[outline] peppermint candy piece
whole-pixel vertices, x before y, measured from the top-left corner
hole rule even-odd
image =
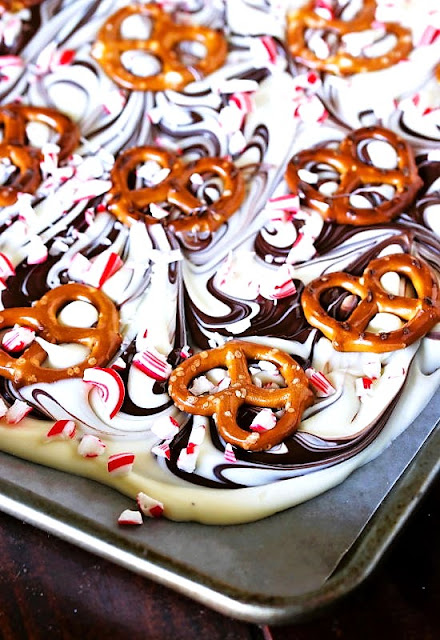
[[[277,422],[276,417],[272,411],[268,408],[263,408],[255,417],[252,421],[250,425],[250,429],[255,432],[262,433],[274,428]]]
[[[134,453],[118,453],[113,455],[109,456],[107,466],[109,473],[115,476],[128,474],[132,470],[135,457]]]
[[[148,376],[158,381],[165,381],[170,377],[172,370],[171,365],[167,362],[166,358],[153,347],[151,347],[136,354],[133,359],[133,365]]]
[[[157,500],[149,496],[143,492],[139,492],[136,497],[136,501],[139,509],[141,513],[148,517],[156,518],[160,518],[163,514],[164,508],[163,504]]]
[[[305,373],[313,387],[315,388],[317,396],[320,397],[329,397],[335,393],[336,393],[336,390],[331,383],[323,373],[315,370],[311,367],[307,369],[306,368]]]
[[[106,448],[105,443],[99,438],[95,436],[90,434],[85,434],[81,440],[78,446],[78,453],[82,456],[86,458],[92,458],[97,457],[103,454]]]
[[[12,263],[6,254],[0,252],[0,279],[5,280],[11,276],[15,276],[15,269]]]
[[[58,439],[63,440],[74,439],[76,432],[76,423],[72,420],[63,419],[55,422],[49,430],[45,436],[49,439]]]
[[[119,411],[123,403],[125,395],[125,390],[123,382],[120,376],[115,370],[110,368],[93,367],[84,370],[83,381],[93,386],[98,391],[102,401],[106,407],[108,411],[111,420]]]
[[[17,424],[27,415],[32,411],[32,407],[26,403],[20,400],[15,400],[14,404],[6,410],[5,419],[8,424]]]
[[[118,518],[118,525],[142,525],[143,521],[142,514],[138,511],[127,509],[122,512]]]
[[[16,325],[4,334],[2,340],[2,347],[7,351],[11,353],[17,353],[24,350],[27,347],[35,340],[35,331],[25,326]]]

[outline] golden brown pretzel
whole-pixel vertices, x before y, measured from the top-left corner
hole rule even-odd
[[[174,22],[168,14],[155,4],[134,4],[122,8],[110,17],[100,29],[92,53],[108,75],[122,88],[144,91],[162,91],[166,89],[179,90],[194,80],[198,73],[205,75],[210,73],[222,65],[227,53],[226,39],[220,32],[197,25],[181,25]],[[144,51],[158,59],[161,65],[160,73],[148,76],[139,76],[126,69],[121,61],[121,55],[127,51]],[[145,16],[152,21],[152,29],[149,39],[125,39],[121,37],[121,24],[129,17],[135,15]],[[194,41],[202,44],[206,50],[206,54],[191,70],[180,61],[177,49],[181,42]]]
[[[7,206],[13,204],[17,199],[17,194],[21,192],[34,193],[41,182],[40,165],[42,158],[40,150],[29,145],[27,140],[26,127],[29,122],[39,122],[46,125],[58,133],[59,158],[64,161],[78,145],[80,135],[78,126],[74,123],[68,117],[54,109],[16,104],[9,104],[0,107],[0,125],[3,129],[3,137],[0,146],[0,158],[7,158],[18,170],[9,181],[0,187],[0,206]]]
[[[346,75],[358,73],[375,71],[392,66],[407,56],[412,49],[411,31],[395,23],[383,23],[387,34],[395,35],[396,45],[387,53],[377,57],[355,56],[342,49],[339,39],[349,33],[359,32],[373,28],[376,8],[376,0],[363,0],[363,5],[357,15],[351,20],[347,21],[339,19],[327,19],[315,12],[316,5],[315,0],[311,0],[306,6],[291,13],[288,17],[287,39],[291,55],[298,61],[316,70],[325,71],[338,75]],[[309,49],[307,42],[307,33],[309,29],[327,31],[337,36],[339,44],[336,52],[331,54],[325,58],[319,58],[314,52]]]
[[[394,254],[372,260],[360,278],[341,272],[326,274],[312,281],[303,291],[301,302],[306,318],[311,325],[319,329],[330,340],[337,351],[370,351],[381,353],[404,348],[425,335],[440,319],[440,308],[439,289],[437,280],[427,264],[418,258],[407,254]],[[340,287],[359,297],[360,301],[348,319],[342,322],[330,316],[321,305],[321,297],[328,290],[335,287]],[[395,272],[405,277],[412,283],[417,297],[413,298],[405,296],[391,294],[384,290],[380,282],[381,277],[388,272]],[[376,314],[384,312],[396,315],[404,321],[403,326],[399,329],[384,333],[374,333],[367,330],[368,324]]]
[[[238,209],[244,199],[245,191],[244,179],[233,163],[223,158],[203,158],[185,166],[181,160],[173,154],[157,148],[145,146],[132,148],[119,154],[111,173],[112,187],[109,193],[110,197],[108,204],[109,210],[124,223],[129,223],[131,219],[142,219],[150,224],[157,223],[158,219],[145,213],[145,209],[152,203],[166,203],[176,206],[181,212],[177,217],[164,220],[165,225],[177,233],[197,232],[213,232]],[[223,192],[219,199],[208,205],[199,200],[190,190],[190,177],[195,173],[216,175],[220,177],[223,183]],[[129,178],[139,165],[149,161],[156,162],[161,168],[170,170],[168,176],[157,185],[132,190],[129,185]]]
[[[169,392],[179,410],[203,416],[214,416],[219,432],[225,441],[246,450],[259,451],[266,450],[281,442],[298,427],[304,409],[312,403],[313,395],[308,386],[307,378],[299,365],[287,354],[277,349],[262,345],[234,339],[221,347],[199,353],[186,360],[174,370],[169,382]],[[243,404],[259,407],[286,409],[274,428],[262,433],[252,433],[240,427],[237,422],[237,413]],[[193,378],[211,369],[226,366],[231,382],[228,388],[206,396],[195,396],[190,393],[188,386]],[[287,386],[277,389],[263,389],[253,384],[249,370],[248,360],[266,360],[276,364]]]
[[[290,189],[304,198],[306,205],[318,211],[326,221],[333,221],[340,224],[363,225],[379,224],[394,219],[412,203],[423,182],[418,174],[413,152],[410,145],[390,130],[380,127],[364,127],[353,132],[339,143],[339,149],[320,147],[301,151],[290,160],[285,176]],[[358,149],[361,142],[371,140],[386,141],[393,147],[397,155],[397,167],[393,169],[383,169],[375,167],[359,157]],[[358,187],[387,184],[394,186],[395,192],[394,197],[372,208],[362,208],[353,206],[350,202],[350,196]],[[300,171],[317,165],[328,165],[340,175],[339,185],[332,195],[326,195],[313,185],[300,178]]]
[[[52,382],[66,378],[81,377],[86,368],[100,366],[107,364],[121,343],[121,337],[119,333],[119,315],[113,303],[103,292],[90,286],[77,283],[71,283],[52,289],[31,307],[3,309],[0,313],[0,328],[4,330],[18,325],[30,328],[43,339],[54,344],[71,343],[78,343],[89,348],[90,352],[85,360],[72,367],[57,369],[42,366],[48,355],[36,340],[32,342],[17,359],[6,351],[0,348],[0,375],[11,380],[19,387],[37,382]],[[98,310],[98,319],[95,327],[85,328],[66,326],[59,323],[57,316],[66,305],[78,299],[90,303]]]
[[[18,12],[24,8],[28,8],[40,4],[44,0],[0,0],[0,5],[6,10],[12,12]]]

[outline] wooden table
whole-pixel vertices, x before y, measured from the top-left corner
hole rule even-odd
[[[266,640],[367,639],[432,640],[440,638],[440,477],[434,484],[417,512],[369,581],[346,599],[313,621],[281,627],[260,627],[227,618],[165,588],[94,556],[6,515],[0,514],[0,548],[1,560],[0,583],[0,637],[5,640],[40,639],[146,640]]]

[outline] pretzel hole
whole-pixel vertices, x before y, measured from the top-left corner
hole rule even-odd
[[[180,62],[186,67],[192,67],[197,66],[200,62],[206,58],[208,54],[206,46],[202,42],[195,40],[182,40],[173,48]]]
[[[358,143],[356,151],[358,158],[365,164],[376,167],[380,169],[391,170],[397,169],[399,165],[399,157],[395,149],[392,144],[385,140],[375,139],[367,139]]]
[[[381,278],[380,282],[382,289],[392,295],[403,296],[410,298],[414,298],[418,296],[410,279],[396,272],[386,272]]]
[[[4,185],[6,186],[11,183],[12,183],[14,179],[18,172],[18,168],[11,161],[9,157],[4,157],[0,159],[0,185]]]
[[[120,39],[147,40],[151,37],[152,29],[152,21],[148,15],[134,14],[124,19],[120,26]]]
[[[389,33],[383,28],[382,28],[363,31],[362,33],[365,38],[366,42],[360,49],[355,48],[356,53],[350,54],[359,57],[371,59],[380,58],[384,57],[394,49],[398,45],[398,40],[395,34]]]
[[[222,196],[224,189],[223,181],[217,174],[210,172],[206,173],[197,173],[192,175],[187,186],[190,192],[194,195],[203,203],[209,206],[218,200]]]
[[[324,30],[306,29],[305,36],[305,40],[309,49],[314,55],[317,58],[321,60],[325,60],[336,53],[340,44],[340,38],[336,33],[329,30]]]
[[[97,325],[99,316],[98,311],[94,305],[88,302],[81,300],[75,300],[62,307],[57,316],[58,323],[63,326],[67,326],[81,328],[91,328]]]
[[[363,185],[351,193],[349,197],[349,202],[351,206],[360,209],[372,209],[381,205],[385,202],[390,201],[393,199],[396,193],[396,189],[390,184],[379,184],[377,185],[369,184],[367,185]]]
[[[231,381],[227,371],[226,367],[216,367],[202,374],[198,375],[193,378],[188,386],[188,389],[193,396],[207,396],[227,388],[229,387]]]
[[[137,50],[127,50],[122,53],[120,57],[121,63],[128,72],[138,77],[142,77],[143,78],[158,75],[162,69],[162,65],[159,59],[153,55],[145,51]]]
[[[362,299],[356,295],[351,293],[342,287],[332,287],[322,293],[319,300],[321,306],[327,313],[331,317],[341,322],[347,321]]]
[[[324,163],[309,163],[297,171],[298,176],[302,182],[304,182],[312,186],[325,195],[331,196],[338,189],[340,182],[340,174],[331,165]]]
[[[159,163],[153,160],[148,160],[145,162],[137,166],[135,170],[128,175],[128,180],[127,182],[130,189],[136,189],[144,187],[150,187],[158,185],[166,179],[170,173],[170,169],[164,167]]]
[[[39,121],[31,121],[26,124],[25,131],[27,140],[27,144],[37,148],[41,148],[48,143],[56,143],[59,138],[58,132],[51,127],[44,123]]]

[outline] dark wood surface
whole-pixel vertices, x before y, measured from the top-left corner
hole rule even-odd
[[[70,639],[185,640],[292,640],[339,639],[437,640],[440,636],[440,477],[434,484],[420,507],[371,578],[354,593],[314,620],[281,627],[262,627],[233,620],[204,607],[163,587],[92,555],[8,516],[0,514],[0,638],[8,640],[62,638]]]

